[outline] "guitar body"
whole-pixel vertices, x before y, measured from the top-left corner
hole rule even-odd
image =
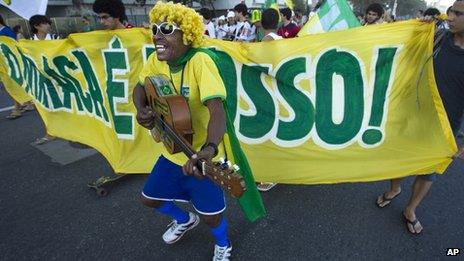
[[[145,90],[149,105],[159,116],[191,145],[193,138],[193,130],[190,109],[186,100],[182,95],[177,95],[169,79],[163,75],[157,75],[155,76],[147,77],[145,81]],[[164,135],[164,131],[160,129],[160,125],[155,125],[155,128],[151,132],[152,135],[156,142],[162,141],[169,153],[174,154],[182,151],[182,149],[172,138],[167,135]]]
[[[151,133],[156,142],[163,142],[168,152],[172,154],[182,152],[189,158],[193,155],[197,153],[192,146],[193,132],[190,109],[185,98],[177,94],[170,81],[165,75],[156,75],[145,78],[145,86],[144,86],[149,107],[155,112],[154,119],[155,125]],[[209,178],[223,189],[227,191],[233,196],[237,198],[241,197],[246,190],[246,186],[242,176],[237,173],[239,168],[235,164],[234,166],[229,162],[214,162],[199,158],[197,166],[204,176]]]

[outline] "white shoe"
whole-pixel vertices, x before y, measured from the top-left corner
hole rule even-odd
[[[257,189],[262,192],[265,192],[270,190],[276,185],[278,184],[276,183],[262,182],[257,185]]]
[[[199,216],[193,213],[189,212],[189,218],[188,222],[182,224],[178,224],[176,220],[172,221],[168,226],[169,227],[167,231],[163,234],[163,240],[168,244],[172,244],[178,241],[187,231],[192,229],[198,225],[200,220]]]
[[[229,261],[229,257],[231,256],[232,246],[230,242],[228,247],[221,247],[217,245],[215,245],[215,249],[213,259],[213,261]]]

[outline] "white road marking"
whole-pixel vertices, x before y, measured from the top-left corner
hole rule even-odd
[[[11,107],[0,108],[0,112],[8,111],[14,109],[14,106],[9,106]]]

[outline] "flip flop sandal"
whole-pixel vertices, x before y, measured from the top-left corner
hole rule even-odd
[[[377,207],[382,208],[383,208],[389,205],[397,196],[401,194],[401,190],[400,192],[391,198],[387,198],[386,195],[387,192],[383,193],[382,196],[381,202],[379,204],[377,201],[375,202],[377,206]],[[380,204],[384,203],[383,206]]]
[[[25,106],[24,111],[28,112],[29,111],[34,111],[35,110],[35,106],[31,104],[29,106],[29,104]]]
[[[12,120],[22,117],[22,114],[11,114],[6,117],[6,118]]]
[[[403,218],[406,223],[406,227],[408,232],[413,235],[417,235],[416,236],[421,234],[423,230],[422,228],[421,232],[417,233],[415,226],[416,225],[420,222],[419,221],[417,218],[412,221],[406,218],[406,217],[403,212],[402,215]],[[411,226],[416,233],[412,233],[409,229],[409,226],[407,225],[411,225]]]
[[[55,139],[53,137],[53,139],[45,137],[41,137],[43,138],[39,138],[34,141],[34,144],[37,145],[41,145],[49,142]]]

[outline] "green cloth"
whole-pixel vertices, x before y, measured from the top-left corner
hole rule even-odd
[[[227,105],[227,101],[224,102],[226,117],[226,131],[229,138],[228,140],[224,140],[224,143],[230,142],[224,146],[230,147],[233,153],[234,163],[240,167],[239,173],[243,178],[246,184],[246,191],[238,200],[240,207],[250,221],[254,221],[265,216],[266,214],[265,208],[258,190],[257,190],[250,166],[247,160],[246,156],[241,147],[238,139],[236,135],[232,117],[229,115],[236,115],[233,111],[233,107]],[[229,69],[219,58],[216,52],[213,50],[201,48],[190,48],[190,49],[169,66],[173,69],[182,68],[195,53],[202,52],[210,56],[215,63],[225,85],[233,83],[225,80],[225,76]],[[232,95],[227,94],[227,99],[232,99],[236,98],[236,94]],[[236,89],[234,88],[225,88],[228,89]]]

